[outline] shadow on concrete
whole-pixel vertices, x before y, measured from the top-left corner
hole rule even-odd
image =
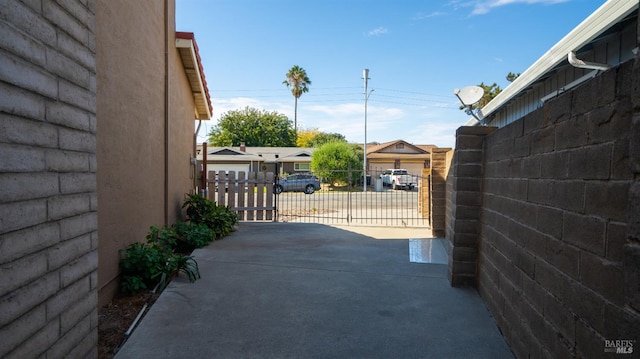
[[[242,223],[232,235],[193,253],[200,266],[202,278],[193,284],[181,278],[172,281],[117,355],[117,359],[150,357],[165,358],[514,358],[476,291],[471,288],[452,288],[447,281],[447,265],[409,262],[409,239],[381,240],[343,229],[320,224],[276,223]]]

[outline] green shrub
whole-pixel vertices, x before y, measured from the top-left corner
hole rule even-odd
[[[137,276],[123,275],[120,283],[122,292],[128,295],[132,295],[143,289],[146,289],[147,287],[142,278]]]
[[[151,226],[149,232],[146,237],[148,243],[152,244],[156,244],[165,248],[170,251],[173,251],[178,245],[178,239],[177,232],[172,228],[165,228],[167,227],[160,228],[155,226]]]
[[[121,291],[127,295],[131,295],[142,289],[147,289],[159,282],[163,289],[169,279],[181,272],[185,274],[191,282],[200,278],[198,264],[192,256],[187,256],[174,252],[179,241],[175,230],[171,228],[160,228],[152,226],[147,237],[147,243],[133,243],[126,249],[121,251],[120,266],[122,279],[120,283]]]
[[[163,288],[169,279],[181,272],[185,274],[191,282],[201,278],[198,265],[194,258],[185,254],[191,253],[194,249],[204,247],[212,241],[223,237],[231,233],[238,220],[236,213],[224,206],[219,206],[214,202],[195,194],[188,194],[183,205],[190,222],[178,222],[170,227],[159,228],[153,225],[146,237],[147,243],[133,243],[127,248],[121,251],[120,265],[121,271],[121,290],[126,294],[133,294],[142,289],[147,289],[159,282]]]
[[[173,253],[166,248],[157,244],[141,243],[137,242],[132,244],[126,249],[121,252],[120,265],[122,278],[121,285],[122,291],[126,294],[135,294],[138,290],[148,288],[154,285],[159,280],[166,281],[167,274],[171,274],[172,270],[168,264],[172,259]]]
[[[172,230],[175,232],[176,238],[175,251],[181,253],[190,253],[194,249],[203,247],[207,245],[215,239],[215,232],[209,228],[206,224],[202,223],[188,222],[183,222],[181,221],[176,223],[172,226]]]
[[[201,279],[198,264],[192,256],[174,256],[175,261],[173,264],[177,271],[184,273],[188,278],[190,282],[194,282],[197,279]]]
[[[238,221],[237,214],[225,206],[219,206],[213,201],[211,201],[197,194],[188,194],[183,206],[186,210],[187,215],[192,223],[200,224],[204,224],[214,231],[216,240],[221,238],[232,232],[234,227]]]

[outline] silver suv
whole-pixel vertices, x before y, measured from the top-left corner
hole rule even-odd
[[[288,191],[293,192],[303,192],[307,194],[313,194],[315,191],[320,189],[320,183],[319,179],[315,176],[311,174],[295,174],[289,176],[285,178],[278,179],[278,182],[274,186],[274,193],[277,194]]]

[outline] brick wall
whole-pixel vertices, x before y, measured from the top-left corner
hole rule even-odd
[[[440,237],[445,236],[445,218],[446,196],[446,188],[447,164],[446,157],[451,148],[432,148],[430,156],[431,171],[430,190],[430,206],[429,215],[430,225],[433,235]]]
[[[0,136],[0,302],[0,358],[30,358],[97,357],[97,281],[96,118],[96,76],[94,42],[94,0],[82,0],[70,2],[2,0],[0,4]]]
[[[638,92],[639,65],[631,61],[605,73],[547,103],[544,107],[507,126],[487,135],[481,143],[475,140],[470,154],[465,143],[469,130],[460,129],[456,142],[464,144],[456,151],[448,180],[450,184],[447,237],[451,242],[453,256],[459,249],[469,263],[477,263],[476,282],[480,293],[517,358],[563,358],[567,357],[598,358],[604,356],[605,340],[640,340],[640,244],[640,187],[638,183],[640,164],[640,122]],[[452,274],[452,284],[456,284],[456,274],[472,275],[473,264],[467,263]],[[467,171],[468,176],[461,175],[459,169],[469,161],[482,166],[482,171]],[[476,188],[481,178],[481,198],[468,194],[460,185]],[[480,222],[477,232],[470,224],[475,223],[478,209]],[[477,261],[472,257],[473,245],[477,245]]]

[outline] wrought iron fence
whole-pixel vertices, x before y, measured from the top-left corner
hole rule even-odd
[[[286,178],[279,178],[272,173],[249,173],[229,171],[209,172],[209,198],[238,212],[239,221],[311,222],[316,223],[373,225],[386,226],[422,227],[429,225],[429,176],[410,174],[413,185],[398,189],[383,185],[380,176],[363,179],[358,171],[335,171],[335,175],[330,178],[317,179],[312,176],[299,176]],[[363,190],[363,180],[367,181],[367,192]]]

